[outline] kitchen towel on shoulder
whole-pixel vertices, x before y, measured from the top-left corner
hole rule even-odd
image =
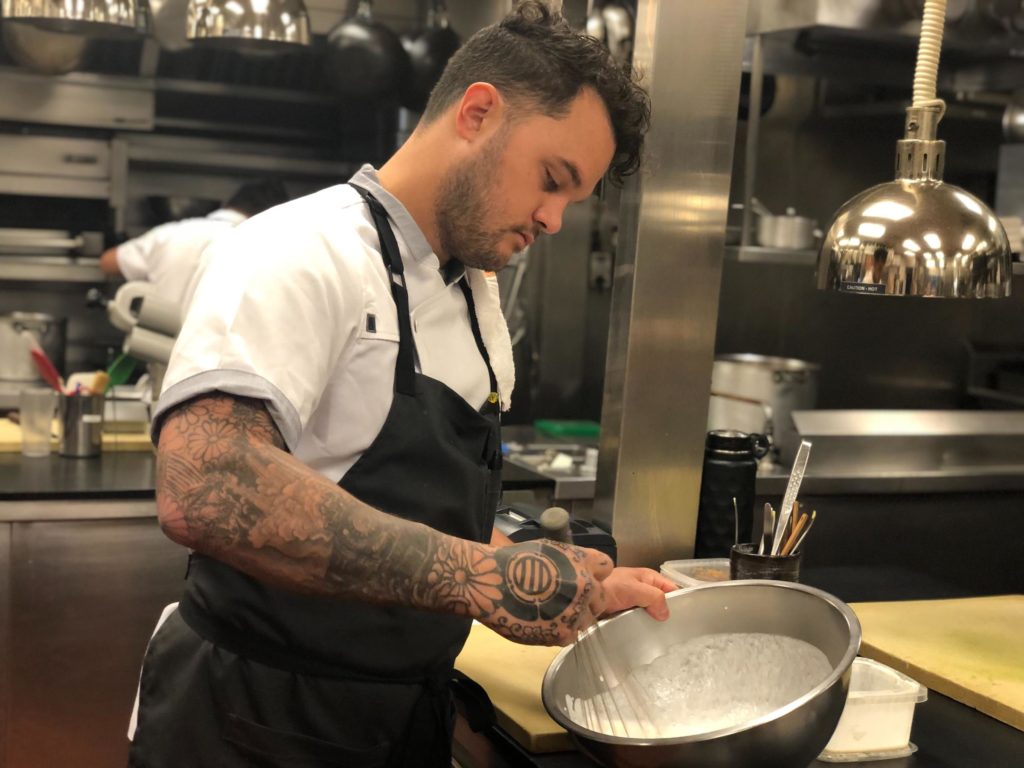
[[[506,321],[500,305],[498,281],[495,273],[467,267],[466,272],[468,283],[472,293],[481,334],[498,387],[502,411],[509,410],[515,382],[515,372],[511,342]]]

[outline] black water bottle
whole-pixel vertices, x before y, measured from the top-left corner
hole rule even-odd
[[[752,538],[753,514],[757,460],[765,454],[769,447],[767,437],[734,430],[714,430],[707,434],[703,465],[695,546],[695,558],[727,557],[738,533],[738,542],[750,542]]]

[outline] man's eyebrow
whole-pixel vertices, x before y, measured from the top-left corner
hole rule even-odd
[[[577,166],[570,161],[564,158],[559,158],[560,162],[569,174],[572,180],[574,187],[579,188],[581,185],[581,177]]]

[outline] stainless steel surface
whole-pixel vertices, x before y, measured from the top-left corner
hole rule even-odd
[[[743,179],[743,208],[739,243],[744,246],[749,246],[753,241],[753,208],[755,199],[757,162],[759,143],[764,74],[763,40],[761,35],[755,33],[751,40],[750,67],[750,89],[747,113],[744,163],[745,173]]]
[[[964,190],[941,181],[946,152],[944,142],[935,140],[939,112],[937,107],[909,107],[907,113],[905,138],[897,144],[896,181],[877,185],[857,195],[840,208],[823,241],[819,258],[818,288],[862,294],[959,298],[998,298],[1010,295],[1011,274],[1010,247],[1003,227],[984,202]]]
[[[144,518],[146,526],[157,527],[155,505],[153,499],[129,499],[113,501],[107,498],[99,499],[56,500],[0,500],[0,523],[24,522],[31,523],[70,521],[86,522]],[[5,526],[0,526],[0,531],[4,530]]]
[[[83,34],[77,33],[49,31],[26,23],[3,23],[2,28],[3,47],[18,65],[45,75],[53,75],[64,74],[74,70],[80,66],[91,39]]]
[[[153,519],[124,519],[81,522],[27,522],[0,525],[1,556],[5,565],[0,576],[0,602],[4,600],[3,580],[8,580],[9,612],[0,615],[7,653],[0,654],[0,702],[10,702],[1,728],[7,730],[0,747],[0,764],[13,768],[34,768],[38,766],[74,766],[78,768],[106,768],[127,763],[126,729],[145,645],[163,605],[179,598],[187,553],[164,537]],[[118,504],[108,500],[105,505],[112,510]]]
[[[81,235],[73,237],[69,232],[62,230],[45,230],[10,228],[0,228],[0,254],[12,253],[17,254],[42,253],[57,254],[65,254],[69,251],[77,250],[83,247],[86,239]],[[103,233],[91,233],[101,237]]]
[[[109,193],[110,163],[109,144],[105,141],[82,138],[2,134],[0,138],[0,193],[60,197],[106,198]],[[32,115],[22,115],[18,119],[31,120]],[[0,107],[1,118],[5,107]]]
[[[736,429],[750,433],[764,432],[765,419],[763,402],[770,407],[773,429],[773,459],[784,464],[792,463],[799,444],[799,438],[791,416],[793,410],[814,408],[816,404],[820,367],[816,364],[801,360],[750,354],[716,355],[712,371],[712,392],[748,398],[757,402],[750,404],[711,397],[708,416],[708,429]]]
[[[82,259],[73,261],[69,258],[63,259],[58,263],[50,263],[43,259],[36,258],[29,260],[0,257],[0,279],[5,281],[87,283],[91,284],[104,283],[110,279],[100,270],[97,259]]]
[[[56,78],[16,69],[0,70],[0,86],[5,96],[0,101],[0,118],[20,122],[50,124],[124,130],[152,130],[155,107],[155,96],[149,81],[133,78],[75,72]],[[0,155],[5,160],[10,157],[6,148]]]
[[[84,395],[68,396],[62,394],[59,399],[58,408],[59,436],[59,452],[61,456],[80,458],[98,457],[102,449],[102,432],[105,397],[101,395],[88,396]]]
[[[861,30],[885,30],[891,32],[899,31],[905,23],[918,17],[920,10],[914,2],[902,3],[895,0],[760,0],[756,3],[752,3],[748,23],[748,34],[821,26]],[[947,24],[956,23],[970,10],[973,4],[968,0],[948,0]]]
[[[186,14],[187,38],[191,40],[214,41],[243,48],[250,46],[265,46],[270,50],[282,44],[308,46],[311,40],[309,16],[302,0],[189,0]]]
[[[11,734],[12,709],[11,694],[11,665],[6,661],[12,658],[11,653],[12,646],[11,593],[11,526],[0,524],[0,561],[4,562],[4,567],[0,568],[0,764],[6,768],[12,768],[6,754],[6,745],[10,742]]]
[[[646,84],[652,97],[653,119],[647,142],[648,166],[641,179],[635,178],[624,189],[612,305],[594,519],[615,536],[624,565],[652,565],[693,552],[721,271],[747,3],[742,0],[723,0],[713,3],[683,3],[666,0],[640,0],[634,63],[646,72]]]
[[[759,264],[772,264],[792,266],[804,266],[813,267],[817,265],[818,255],[818,250],[799,250],[753,246],[726,246],[725,251],[726,260],[742,263]]]
[[[602,639],[610,653],[622,658],[629,669],[644,665],[663,654],[669,646],[705,634],[728,632],[761,632],[785,635],[809,642],[825,654],[833,668],[828,678],[801,698],[746,727],[741,726],[704,735],[656,739],[636,739],[610,736],[591,731],[573,722],[566,712],[566,696],[581,697],[591,693],[571,659],[573,648],[564,649],[551,664],[542,684],[542,699],[549,714],[560,725],[566,728],[581,748],[604,765],[656,768],[675,766],[770,768],[808,765],[829,740],[845,704],[852,662],[860,648],[861,628],[850,607],[830,595],[804,585],[767,581],[734,581],[678,591],[668,595],[670,619],[657,623],[638,608],[601,622]]]
[[[801,437],[814,441],[813,474],[831,477],[883,475],[892,478],[931,475],[936,477],[966,475],[981,473],[1018,474],[1024,471],[1024,411],[856,410],[795,411],[794,420]]]
[[[136,0],[77,0],[73,3],[60,0],[2,0],[3,17],[8,20],[16,20],[20,23],[30,23],[42,29],[60,32],[77,32],[98,36],[114,33],[135,33],[138,19]]]
[[[772,528],[776,531],[772,544],[771,552],[773,556],[778,555],[784,543],[784,539],[807,467],[811,447],[811,443],[805,440],[801,442],[800,446],[793,464],[780,507],[777,527]]]
[[[11,382],[35,382],[42,381],[39,373],[28,352],[26,341],[22,335],[23,330],[30,332],[39,343],[48,357],[59,369],[64,366],[66,339],[66,320],[43,313],[31,312],[12,312],[0,316],[0,381]]]
[[[1000,215],[1009,216],[1024,216],[1024,143],[1019,144],[1004,144],[1000,146],[998,155],[995,197],[996,212]]]

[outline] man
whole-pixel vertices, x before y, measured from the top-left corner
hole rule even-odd
[[[449,766],[452,709],[446,682],[473,618],[518,643],[568,644],[593,616],[642,604],[658,620],[668,616],[664,593],[674,586],[649,569],[616,568],[599,552],[547,541],[514,545],[491,531],[500,482],[499,406],[508,404],[507,335],[494,332],[493,271],[541,235],[557,233],[565,206],[587,199],[610,166],[614,176],[635,171],[649,114],[648,97],[593,39],[578,34],[537,0],[527,0],[502,22],[479,32],[451,59],[412,137],[377,173],[367,165],[349,181],[259,215],[216,242],[178,342],[153,427],[158,439],[157,505],[161,526],[170,538],[193,549],[184,597],[152,638],[143,664],[139,717],[130,759],[133,766]]]
[[[184,309],[189,286],[199,266],[201,253],[212,240],[246,219],[271,207],[287,201],[288,197],[283,184],[276,180],[267,179],[247,183],[239,188],[223,207],[203,217],[188,218],[159,225],[138,237],[106,250],[101,256],[100,267],[107,275],[122,276],[131,281],[146,281],[154,284],[161,298]]]

